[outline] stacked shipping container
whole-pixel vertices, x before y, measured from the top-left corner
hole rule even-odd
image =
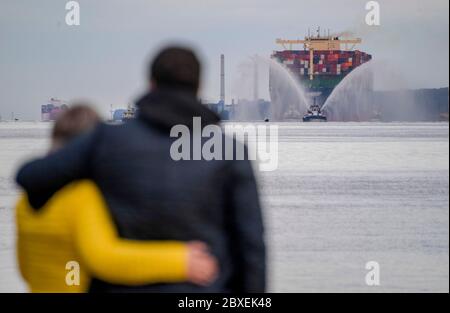
[[[313,74],[322,76],[325,75],[345,75],[358,66],[370,60],[372,56],[358,50],[352,51],[339,50],[335,51],[330,50],[322,51],[313,51]],[[309,50],[287,50],[283,51],[277,51],[271,56],[285,65],[292,73],[302,76],[308,76],[311,65],[310,54]]]
[[[52,121],[56,120],[59,115],[66,109],[67,109],[67,105],[63,103],[59,100],[51,98],[50,103],[41,106],[41,120],[44,121]]]

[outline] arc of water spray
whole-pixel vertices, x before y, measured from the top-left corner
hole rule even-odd
[[[278,89],[271,92],[271,94],[276,93],[279,99],[271,99],[272,103],[272,112],[276,119],[284,119],[286,114],[291,110],[295,112],[298,117],[303,116],[309,108],[309,104],[305,92],[297,79],[284,65],[271,58],[267,58],[259,57],[262,62],[266,62],[269,66],[278,84],[278,85],[271,87]],[[295,96],[293,100],[289,95],[284,93],[288,93],[293,91]],[[289,90],[284,89],[287,86]]]
[[[253,98],[257,97],[257,92],[259,75],[268,75],[270,82],[271,93],[271,99],[270,116],[271,120],[284,120],[287,118],[292,118],[292,115],[300,119],[306,112],[309,107],[308,100],[304,91],[298,80],[290,71],[290,70],[276,60],[270,58],[257,55],[249,56],[252,66],[246,70],[251,70],[251,72],[247,72],[247,75],[243,76],[244,80],[251,77],[253,80],[253,84],[249,84],[253,87]],[[247,112],[248,108],[243,107],[238,109],[243,111],[239,113],[245,116],[259,116],[259,112]],[[255,68],[261,65],[267,67],[267,71],[259,71]],[[245,86],[245,82],[241,82],[241,86]],[[253,106],[253,110],[257,110],[257,106]],[[253,101],[258,101],[258,99],[253,99]]]
[[[372,91],[373,76],[372,67],[373,61],[370,61],[359,66],[349,73],[334,89],[323,105],[322,110],[326,112],[327,115],[335,115],[330,118],[344,121],[349,120],[355,120],[368,119],[371,114],[373,109],[372,104],[370,101],[370,94]]]

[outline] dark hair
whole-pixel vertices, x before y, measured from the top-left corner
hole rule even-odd
[[[177,47],[167,47],[159,52],[151,64],[148,74],[149,80],[155,81],[157,87],[169,87],[181,89],[192,92],[197,93],[199,85],[201,65],[197,57],[193,51],[187,48]]]
[[[101,120],[97,112],[86,104],[80,103],[79,104],[75,104],[61,113],[58,117],[54,125],[52,133],[52,137],[53,141],[57,141],[58,143],[63,144],[71,140],[75,137],[92,129],[98,124]]]

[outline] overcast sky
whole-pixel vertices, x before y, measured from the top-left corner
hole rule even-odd
[[[204,60],[204,78],[202,84],[202,97],[216,102],[219,97],[219,70],[220,54],[224,52],[226,60],[226,89],[227,99],[234,97],[233,83],[238,76],[238,65],[254,54],[269,56],[273,50],[281,49],[274,42],[276,38],[302,38],[309,28],[320,27],[337,32],[350,31],[364,40],[359,49],[372,54],[374,59],[382,60],[400,72],[399,76],[408,88],[433,88],[449,86],[449,29],[448,0],[389,0],[379,1],[381,8],[381,25],[377,27],[364,25],[366,0],[183,0],[79,0],[81,11],[81,26],[68,26],[65,22],[65,0],[0,0],[0,115],[7,120],[13,111],[17,117],[25,119],[39,119],[41,106],[52,96],[63,99],[88,98],[95,102],[104,115],[111,105],[119,107],[133,101],[145,88],[145,67],[152,54],[166,42],[179,41],[194,45]],[[262,96],[268,97],[267,90],[262,90]]]

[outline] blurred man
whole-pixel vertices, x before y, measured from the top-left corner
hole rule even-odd
[[[71,144],[44,158],[33,161],[23,166],[17,176],[17,181],[27,192],[32,207],[39,208],[58,190],[73,180],[85,178],[93,179],[104,195],[121,237],[140,240],[200,240],[206,242],[219,261],[220,271],[217,279],[208,286],[199,286],[188,283],[156,284],[134,287],[114,285],[98,280],[92,282],[91,291],[109,292],[128,291],[171,292],[264,292],[266,287],[265,268],[265,247],[263,239],[263,225],[255,178],[249,160],[210,161],[202,160],[185,160],[175,161],[171,158],[170,149],[175,139],[170,137],[170,130],[176,125],[184,125],[192,130],[194,117],[201,117],[202,126],[219,124],[219,118],[197,100],[200,77],[200,63],[194,53],[188,49],[176,47],[163,49],[156,57],[148,70],[149,92],[137,102],[139,113],[136,119],[119,126],[101,125],[93,132],[77,139]]]

